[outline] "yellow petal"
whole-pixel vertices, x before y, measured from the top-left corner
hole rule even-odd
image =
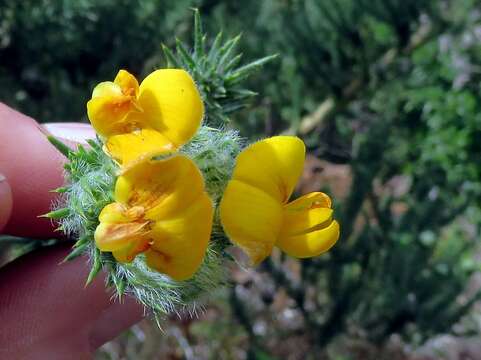
[[[145,207],[139,206],[127,207],[120,203],[115,202],[105,206],[102,210],[99,216],[99,222],[104,223],[121,223],[134,222],[144,218],[145,212]]]
[[[284,209],[281,236],[289,236],[296,235],[313,231],[313,230],[323,228],[327,226],[331,223],[332,219],[333,210],[328,208],[315,208],[313,209],[304,209],[298,210]]]
[[[129,263],[133,261],[136,256],[141,253],[148,250],[150,246],[148,237],[139,237],[120,250],[112,251],[112,254],[117,261],[125,263]]]
[[[125,70],[120,70],[115,78],[114,82],[102,82],[95,87],[92,94],[92,98],[87,104],[87,110],[88,116],[96,132],[105,137],[108,137],[112,135],[131,131],[137,124],[144,122],[138,119],[139,106],[136,99],[139,92],[139,86],[136,78]]]
[[[143,217],[143,208],[135,207],[129,209],[119,203],[111,203],[103,208],[99,216],[100,223],[97,227],[94,236],[98,248],[102,251],[114,251],[123,250],[134,247],[140,241],[144,240],[148,231],[148,221],[135,221]]]
[[[317,256],[327,251],[335,244],[339,237],[340,233],[339,225],[337,221],[332,221],[329,227],[295,236],[281,236],[276,245],[278,247],[289,255],[298,258],[305,258]]]
[[[172,142],[177,148],[189,141],[197,131],[201,123],[204,111],[203,104],[199,93],[193,80],[186,71],[179,69],[161,69],[153,72],[144,79],[140,86],[139,103],[148,119],[149,126],[160,132]]]
[[[119,71],[114,80],[114,83],[120,86],[121,90],[124,95],[135,96],[135,97],[138,95],[139,91],[139,85],[137,80],[132,74],[125,70],[119,70]]]
[[[104,223],[120,223],[129,222],[132,220],[127,217],[125,213],[126,209],[122,204],[116,202],[107,205],[103,208],[99,216],[99,222]]]
[[[168,275],[174,279],[180,281],[188,279],[194,275],[202,263],[209,241],[212,227],[213,211],[212,203],[208,196],[204,193],[177,217],[156,222],[152,229],[151,238],[153,241],[151,248],[146,253],[147,265],[150,267]]]
[[[100,98],[105,97],[120,97],[124,96],[122,89],[120,85],[110,81],[105,81],[107,82],[102,82],[97,85],[94,89],[92,93],[92,99]]]
[[[145,237],[148,232],[147,226],[149,222],[133,222],[129,223],[100,223],[97,227],[94,236],[97,247],[102,251],[115,251],[120,250],[133,243],[136,242]]]
[[[98,134],[106,137],[116,133],[121,133],[125,127],[124,119],[128,116],[132,109],[131,99],[123,95],[96,96],[87,102],[87,109],[88,117],[92,125]],[[111,86],[106,83],[102,83],[97,86],[98,87],[106,88]],[[102,93],[106,91],[102,90],[97,91]],[[94,94],[97,90],[97,87],[94,91]]]
[[[254,265],[259,263],[270,255],[279,233],[282,219],[282,207],[280,202],[265,192],[251,185],[235,180],[231,180],[228,184],[223,196],[220,206],[220,216],[223,227],[232,242],[242,248],[250,258]]]
[[[284,206],[282,230],[281,231],[282,236],[290,236],[308,232],[326,227],[331,223],[332,219],[333,210],[330,209],[331,203],[329,196],[321,192],[314,192],[305,195],[291,202]]]
[[[155,130],[149,129],[144,129],[124,134],[116,135],[109,138],[105,144],[105,148],[112,158],[124,166],[128,167],[134,162],[150,158],[156,155],[168,153],[174,151],[173,144],[164,136]]]
[[[260,189],[272,196],[280,202],[287,202],[302,172],[305,158],[305,147],[303,142],[299,138],[291,136],[276,136],[255,143],[246,148],[237,158],[236,165],[232,178],[244,182]]]
[[[189,207],[200,196],[204,193],[204,182],[200,172],[194,163],[188,158],[182,155],[178,155],[164,160],[150,160],[136,163],[134,166],[126,169],[122,175],[118,177],[115,188],[115,200],[129,207],[138,206],[142,206],[145,210],[145,218],[153,220],[171,216]]]
[[[179,155],[167,160],[163,160],[161,165],[166,184],[170,180],[172,185],[168,191],[164,191],[162,199],[157,205],[150,208],[146,213],[146,219],[156,220],[174,216],[183,211],[205,194],[205,188],[203,176],[193,161],[186,157]],[[166,178],[165,172],[170,172],[173,177]]]
[[[331,208],[332,204],[330,197],[326,194],[321,192],[312,192],[302,196],[291,202],[286,205],[286,208],[293,210],[300,209],[316,208],[319,207]]]

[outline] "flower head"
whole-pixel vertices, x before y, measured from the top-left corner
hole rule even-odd
[[[305,158],[305,145],[299,138],[290,136],[276,136],[255,143],[245,149],[238,157],[232,177],[227,186],[220,207],[221,221],[225,231],[233,243],[239,246],[247,253],[254,264],[258,264],[271,254],[274,245],[293,257],[303,258],[316,256],[330,249],[339,238],[339,225],[332,217],[331,200],[326,194],[319,192],[307,194],[289,203],[289,199],[302,172]]]
[[[201,173],[193,162],[185,156],[178,155],[165,160],[147,160],[135,163],[132,167],[126,168],[116,181],[114,198],[115,202],[104,207],[99,217],[100,223],[95,232],[96,245],[102,251],[110,251],[119,262],[130,262],[140,253],[145,253],[147,263],[150,267],[168,275],[176,280],[184,280],[190,278],[197,270],[202,263],[211,233],[213,213],[212,203],[204,189],[204,183]]]
[[[106,138],[105,147],[108,153],[116,160],[124,166],[128,165],[131,161],[137,160],[168,152],[173,152],[190,140],[197,131],[202,121],[204,110],[202,100],[193,80],[186,71],[179,69],[161,69],[151,73],[139,84],[133,75],[124,70],[120,70],[113,82],[103,82],[96,86],[87,105],[88,116],[97,133]]]

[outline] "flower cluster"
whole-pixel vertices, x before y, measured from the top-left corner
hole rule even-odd
[[[150,267],[168,275],[177,281],[190,278],[201,265],[211,234],[213,214],[213,205],[205,191],[204,180],[198,168],[189,158],[175,153],[184,144],[191,139],[201,124],[203,113],[203,104],[193,81],[186,71],[174,69],[156,70],[144,79],[140,86],[134,76],[124,70],[120,71],[113,82],[103,82],[97,85],[87,106],[89,118],[97,133],[105,138],[105,151],[121,166],[120,174],[115,183],[114,202],[104,207],[99,216],[99,224],[95,232],[96,245],[102,251],[110,251],[118,262],[130,262],[140,253],[145,253],[147,263]],[[158,161],[152,158],[167,154],[171,156]]]
[[[268,138],[247,146],[236,130],[227,128],[230,113],[246,107],[255,93],[243,86],[244,80],[277,56],[272,55],[246,63],[240,62],[241,56],[235,49],[240,37],[223,40],[220,34],[211,42],[202,30],[199,12],[194,10],[194,42],[191,50],[181,41],[177,42],[175,51],[163,47],[169,69],[156,70],[146,76],[140,84],[134,76],[125,70],[120,70],[114,80],[102,82],[95,87],[87,106],[87,115],[98,135],[87,147],[79,145],[74,150],[53,137],[49,137],[50,142],[66,157],[64,186],[54,190],[60,194],[53,211],[45,215],[59,223],[58,229],[76,241],[66,261],[86,254],[92,267],[87,279],[87,285],[103,270],[106,275],[106,286],[115,289],[116,296],[131,295],[159,320],[163,315],[187,309],[194,312],[197,302],[227,282],[226,263],[233,260],[228,250],[234,244],[241,248],[255,265],[269,256],[275,247],[293,257],[302,258],[316,256],[328,250],[339,238],[339,225],[333,218],[330,198],[322,193],[312,193],[289,202],[302,170],[305,154],[304,144],[299,138],[283,136]]]
[[[113,202],[105,206],[101,212],[95,234],[96,246],[103,252],[111,252],[116,261],[126,263],[133,261],[137,255],[143,253],[148,266],[178,281],[186,280],[192,277],[202,264],[211,236],[216,205],[206,192],[203,175],[192,159],[179,152],[197,133],[201,125],[204,109],[200,94],[189,74],[181,69],[165,69],[152,72],[139,85],[134,76],[124,70],[120,71],[113,82],[103,82],[97,85],[87,106],[89,119],[104,143],[104,151],[119,164],[119,175],[116,179]],[[303,258],[316,256],[328,250],[339,238],[339,225],[332,217],[331,201],[326,194],[318,192],[309,194],[288,203],[302,171],[306,147],[298,137],[278,136],[259,141],[246,148],[237,158],[231,179],[227,184],[219,206],[220,222],[229,239],[246,252],[253,264],[257,264],[270,255],[274,246],[294,257]]]

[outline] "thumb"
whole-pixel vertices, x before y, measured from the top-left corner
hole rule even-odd
[[[0,103],[0,173],[7,178],[8,185],[3,184],[0,200],[0,219],[9,219],[6,225],[0,220],[0,233],[37,238],[54,236],[52,222],[48,219],[37,216],[46,213],[55,199],[55,195],[49,191],[62,185],[64,181],[63,172],[63,166],[65,159],[48,141],[45,135],[46,132],[73,146],[74,143],[84,143],[88,137],[93,137],[94,133],[92,128],[85,124],[49,124],[42,128],[32,119]]]
[[[65,142],[73,147],[76,144],[86,144],[88,139],[95,139],[95,132],[93,128],[88,124],[76,123],[71,123],[66,122],[62,123],[44,123],[43,127],[47,132],[60,140]]]
[[[12,210],[12,195],[11,188],[5,176],[0,173],[0,234],[7,223],[10,217]]]

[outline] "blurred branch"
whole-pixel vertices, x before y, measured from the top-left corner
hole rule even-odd
[[[270,273],[275,283],[284,288],[288,296],[295,301],[296,305],[303,317],[306,327],[307,332],[311,340],[311,344],[314,348],[319,346],[317,340],[319,336],[319,325],[315,319],[312,312],[307,310],[305,306],[306,288],[305,284],[302,283],[296,284],[287,276],[285,271],[280,268],[274,263],[270,257],[262,263],[265,270]]]
[[[256,349],[261,349],[260,343],[257,338],[253,331],[253,325],[248,312],[244,305],[243,301],[239,299],[236,293],[236,286],[241,286],[234,283],[230,285],[230,292],[229,301],[233,314],[247,334],[249,342],[248,355],[248,359],[255,359]]]
[[[193,350],[188,341],[181,331],[178,326],[171,325],[169,332],[176,340],[183,352],[186,360],[194,360],[195,358]]]
[[[301,119],[297,129],[290,128],[285,133],[297,133],[302,136],[307,134],[326,121],[332,116],[344,108],[358,93],[366,83],[366,79],[362,76],[353,80],[342,92],[342,98],[331,96],[326,99],[317,107],[315,111]],[[413,34],[408,45],[403,49],[393,48],[387,51],[381,58],[375,67],[381,69],[385,69],[394,63],[395,60],[400,53],[406,56],[410,55],[413,51],[427,42],[437,34],[429,22],[420,26],[417,32]]]

